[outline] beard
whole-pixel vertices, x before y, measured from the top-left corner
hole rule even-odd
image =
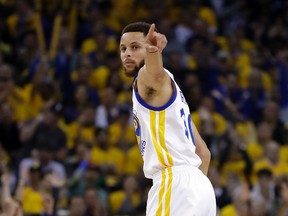
[[[144,65],[144,60],[142,60],[139,64],[134,67],[134,69],[130,70],[126,70],[128,69],[124,67],[124,71],[126,76],[131,77],[135,77],[135,76]]]

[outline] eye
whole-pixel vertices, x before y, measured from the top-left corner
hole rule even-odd
[[[138,49],[139,47],[135,45],[133,45],[132,48],[134,50]]]
[[[125,52],[126,51],[126,47],[121,47],[120,50],[121,52]]]

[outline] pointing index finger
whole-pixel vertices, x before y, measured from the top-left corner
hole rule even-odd
[[[155,30],[155,24],[154,23],[152,24],[151,25],[148,32],[147,36],[149,40],[153,39],[153,34]]]

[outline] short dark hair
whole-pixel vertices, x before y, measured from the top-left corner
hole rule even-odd
[[[269,177],[269,178],[273,176],[273,175],[272,171],[266,168],[264,168],[260,169],[257,173],[257,176],[258,178],[263,177]]]
[[[148,34],[151,24],[144,22],[135,22],[133,23],[132,23],[128,25],[122,30],[122,34],[121,35],[125,34],[123,33],[132,32],[142,32],[144,35],[145,36]],[[158,32],[158,31],[155,27],[155,31]]]

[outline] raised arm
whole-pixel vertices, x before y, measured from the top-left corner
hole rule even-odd
[[[170,98],[172,94],[173,90],[170,78],[163,68],[162,51],[167,45],[167,40],[165,35],[155,32],[155,24],[152,24],[147,35],[146,34],[145,43],[146,53],[144,62],[146,63],[140,70],[138,77],[138,81],[137,85],[140,96],[147,102],[151,105],[156,106],[160,106],[165,104]]]

